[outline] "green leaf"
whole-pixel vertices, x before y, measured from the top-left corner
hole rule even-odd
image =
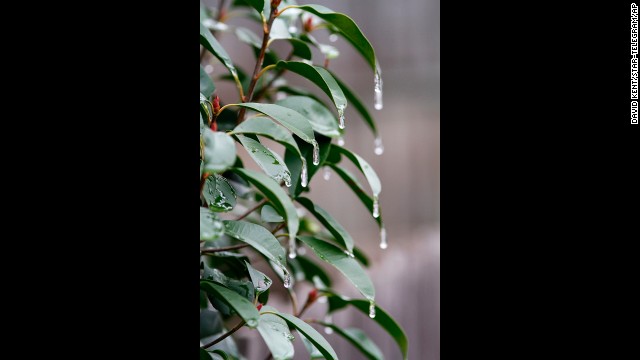
[[[389,314],[376,304],[376,316],[372,319],[381,326],[395,341],[398,345],[402,354],[402,359],[407,360],[408,342],[405,332]],[[357,299],[346,299],[336,295],[329,297],[330,313],[347,305],[352,305],[365,314],[369,314],[369,303],[367,300]]]
[[[343,250],[332,244],[314,237],[308,236],[300,236],[299,239],[312,249],[317,256],[326,262],[334,266],[369,300],[374,301],[375,295],[375,288],[369,277],[356,260],[347,255]]]
[[[296,278],[299,280],[303,279],[307,280],[310,284],[315,284],[314,277],[316,277],[322,281],[325,287],[330,287],[332,283],[331,279],[321,267],[314,262],[304,256],[298,256],[294,259],[287,260],[292,264],[291,267],[298,272],[301,272],[300,279],[298,279],[298,273],[296,273]]]
[[[311,360],[322,359],[324,359],[324,357],[320,351],[303,335],[300,335],[301,338],[309,354]]]
[[[250,277],[256,292],[261,293],[266,291],[271,287],[272,281],[268,276],[252,267],[249,263],[245,261]]]
[[[348,16],[344,14],[335,12],[321,5],[303,5],[294,7],[311,13],[319,17],[336,28],[338,34],[342,35],[345,39],[351,43],[357,51],[361,53],[374,72],[378,69],[378,62],[373,47],[354,21]]]
[[[262,45],[262,39],[258,38],[258,37],[254,32],[249,29],[243,27],[239,27],[235,29],[235,33],[239,40],[255,48],[260,49]]]
[[[216,349],[211,352],[215,354],[215,355],[219,355],[220,359],[225,360],[232,360],[232,357],[224,351],[220,349]]]
[[[353,174],[342,168],[332,163],[327,163],[347,184],[358,197],[368,210],[371,211],[373,207],[373,200],[365,191],[362,186]],[[381,229],[383,227],[382,216],[382,212],[380,209],[380,216],[374,219],[378,224]],[[286,156],[285,159],[286,162]]]
[[[357,111],[362,117],[373,132],[374,136],[378,136],[378,131],[375,122],[373,118],[368,111],[366,107],[352,90],[344,83],[337,77],[334,76],[334,78],[339,85],[345,95],[347,100]]]
[[[242,241],[250,245],[269,259],[284,268],[286,263],[285,252],[284,250],[276,238],[265,228],[259,225],[243,221],[224,220],[225,234]]]
[[[287,228],[290,235],[294,239],[298,232],[299,224],[299,219],[295,208],[291,200],[285,191],[272,179],[260,173],[246,169],[238,168],[231,169],[246,180],[250,182],[268,198],[272,204],[280,214],[283,214],[287,222]]]
[[[224,232],[223,222],[208,208],[200,207],[200,240],[214,240],[220,237]]]
[[[318,134],[316,138],[319,148],[319,166],[313,165],[313,147],[306,143],[296,139],[298,146],[307,164],[308,176],[309,183],[313,177],[320,168],[329,154],[330,152],[331,138]],[[294,197],[297,197],[304,189],[301,184],[302,161],[298,156],[287,149],[285,152],[285,162],[291,173],[292,177],[292,185],[289,189],[290,194]]]
[[[277,102],[276,104],[293,110],[299,113],[309,120],[314,131],[329,137],[337,137],[341,135],[338,125],[338,122],[332,113],[321,103],[309,97],[297,96],[291,96]]]
[[[212,360],[213,358],[210,354],[210,353],[205,350],[201,348],[200,349],[200,360]]]
[[[293,110],[285,107],[273,104],[251,103],[242,103],[236,105],[243,107],[259,112],[272,118],[294,133],[303,140],[311,144],[316,143],[312,127],[307,118]]]
[[[359,350],[370,360],[384,360],[384,357],[381,351],[378,347],[362,330],[355,328],[341,328],[333,324],[320,323],[321,325],[333,329],[336,333],[344,338]]]
[[[338,240],[341,242],[349,253],[353,253],[354,241],[350,234],[344,229],[342,225],[325,210],[307,198],[299,197],[296,200],[315,216],[318,221]]]
[[[212,294],[212,295],[222,299],[237,312],[239,316],[243,319],[250,328],[254,328],[258,325],[259,319],[259,314],[255,306],[249,301],[235,292],[221,285],[212,282],[200,280],[200,288],[208,293]]]
[[[208,98],[210,98],[213,93],[215,90],[215,85],[211,78],[210,77],[206,72],[202,66],[201,64],[200,66],[200,92]]]
[[[284,218],[279,214],[277,212],[274,208],[269,205],[264,205],[261,210],[261,218],[263,222],[267,222],[274,223],[284,222]]]
[[[269,36],[271,42],[278,40],[285,40],[289,41],[292,46],[293,50],[293,55],[309,60],[311,59],[312,55],[311,51],[308,45],[303,41],[292,36],[288,29],[288,26],[286,21],[280,18],[276,18],[273,23]],[[261,44],[257,47],[260,48]]]
[[[218,311],[206,309],[202,309],[200,312],[200,337],[201,339],[221,332],[223,327],[222,319]]]
[[[332,145],[331,151],[335,151],[345,156],[355,164],[365,176],[371,188],[373,194],[374,200],[379,194],[381,190],[381,184],[379,179],[377,175],[373,169],[368,162],[358,155],[342,147],[336,145]]]
[[[287,94],[298,96],[308,97],[313,99],[328,108],[328,107],[325,102],[314,94],[315,93],[310,92],[303,88],[292,86],[286,85],[284,85],[277,88],[277,91],[283,92]]]
[[[259,12],[257,13],[262,13],[264,8],[265,4],[264,5],[265,0],[246,0],[244,1]]]
[[[274,314],[284,319],[288,323],[295,328],[302,334],[324,355],[326,359],[331,360],[337,360],[338,358],[335,352],[331,346],[324,338],[324,337],[313,328],[305,322],[292,315],[278,312],[274,312]]]
[[[255,297],[255,292],[253,284],[250,281],[238,280],[228,277],[216,268],[210,267],[208,262],[203,262],[204,268],[203,280],[209,280],[215,282],[228,288],[252,303]],[[225,316],[231,315],[231,308],[223,301],[215,297],[210,297],[210,300],[213,306],[217,309]]]
[[[288,149],[299,154],[300,158],[302,156],[296,142],[291,134],[281,126],[276,124],[273,120],[267,117],[259,116],[261,117],[256,117],[248,118],[233,129],[233,133],[238,134],[254,134],[263,136],[271,139],[283,145]]]
[[[235,143],[231,137],[225,133],[221,132],[215,132],[205,127],[203,136],[205,145],[205,171],[220,173],[225,171],[235,163],[236,157],[236,150]]]
[[[254,160],[263,170],[265,173],[278,182],[283,181],[290,186],[291,182],[291,174],[284,161],[275,153],[261,144],[260,142],[242,135],[235,135],[245,148],[249,154]]]
[[[207,28],[200,23],[200,44],[206,48],[209,51],[225,65],[232,75],[236,80],[238,77],[237,71],[225,49],[224,49]]]
[[[226,212],[230,211],[235,207],[237,199],[236,193],[232,186],[229,183],[226,178],[218,174],[215,174],[206,178],[202,193],[210,209],[215,212]]]
[[[264,305],[261,310],[261,318],[257,328],[260,334],[264,340],[272,355],[274,360],[284,360],[293,359],[294,353],[294,349],[292,341],[294,337],[290,332],[288,325],[283,319],[269,312],[277,312],[276,308]]]
[[[279,68],[288,70],[306,78],[315,84],[327,94],[331,98],[339,113],[343,113],[347,105],[347,101],[342,90],[332,75],[324,68],[307,64],[303,62],[289,61],[280,61],[275,65]]]
[[[369,265],[369,261],[368,258],[364,252],[358,248],[356,247],[354,247],[353,252],[356,259],[362,264],[366,267],[370,266]]]

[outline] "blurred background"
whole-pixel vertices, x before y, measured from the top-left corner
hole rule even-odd
[[[336,174],[324,181],[321,170],[311,181],[309,197],[339,220],[369,257],[371,264],[368,272],[376,287],[376,303],[391,314],[406,331],[409,341],[409,359],[440,359],[440,248],[439,243],[440,195],[440,0],[434,0],[321,0],[307,1],[299,0],[298,4],[319,4],[352,17],[375,48],[381,67],[384,86],[384,108],[379,111],[373,108],[374,74],[361,56],[344,40],[331,42],[325,29],[312,33],[320,42],[336,46],[341,56],[331,61],[329,68],[355,91],[375,118],[384,142],[384,154],[374,155],[374,136],[354,109],[347,107],[345,146],[365,159],[373,166],[383,184],[380,199],[381,209],[388,236],[389,247],[384,251],[379,248],[379,231],[371,214]],[[338,325],[361,328],[376,342],[387,359],[402,359],[395,343],[384,330],[361,312],[347,310],[336,313],[332,319]],[[218,32],[217,37],[236,64],[250,73],[255,63],[253,53],[248,45],[238,42],[232,32]],[[256,332],[243,329],[234,335],[240,347],[249,360],[264,360],[268,350]],[[327,338],[342,359],[364,359],[357,349],[335,334],[326,334]],[[224,103],[237,101],[237,93],[232,83],[216,82],[217,92]],[[361,297],[351,284],[338,273],[334,277],[334,288],[347,296]],[[261,36],[261,29],[255,22],[233,17],[227,22],[231,27],[240,26],[252,29]],[[274,292],[270,304],[285,311],[291,311],[288,296]],[[315,304],[304,316],[321,318],[326,304]],[[290,49],[287,42],[275,42],[273,49],[284,58]],[[216,60],[211,60],[214,78],[227,72]],[[296,360],[309,357],[300,341],[296,341]],[[307,81],[295,76],[284,76],[292,83],[312,88]],[[303,303],[310,286],[297,286],[298,300]],[[206,6],[216,9],[219,0],[201,0]],[[321,64],[323,56],[314,49],[314,64]],[[258,169],[250,158],[244,157],[245,166]],[[277,143],[267,143],[272,150],[282,150]],[[352,167],[346,166],[354,175],[359,173]],[[316,91],[320,98],[327,99],[326,95]],[[363,177],[360,181],[369,189]]]

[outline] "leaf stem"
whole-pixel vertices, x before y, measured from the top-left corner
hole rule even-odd
[[[255,88],[259,77],[258,75],[262,67],[268,43],[270,32],[274,20],[275,20],[277,12],[277,8],[272,8],[268,19],[264,27],[263,32],[264,32],[263,37],[262,45],[260,51],[253,73],[250,85],[249,86],[247,94],[243,99],[243,102],[248,102],[252,101]],[[238,124],[244,120],[244,116],[247,108],[242,108],[239,113],[237,120]]]
[[[274,234],[278,231],[285,227],[285,223],[284,222],[280,224],[270,232],[273,234]]]
[[[249,244],[240,244],[238,245],[223,247],[208,249],[204,249],[199,252],[206,254],[209,253],[214,253],[218,252],[234,250],[243,248],[249,246]]]
[[[285,73],[286,69],[282,68],[276,74],[267,84],[262,87],[256,95],[253,101],[256,101],[262,98],[268,89],[272,86],[275,81]],[[290,61],[293,57],[294,53],[293,49],[289,54],[285,60],[286,61]]]
[[[272,64],[265,67],[258,73],[257,77],[258,79],[268,70],[275,68],[277,66],[274,64]]]
[[[204,349],[208,348],[214,345],[223,340],[238,330],[245,324],[245,320],[242,320],[233,328],[214,340],[208,344],[202,346],[201,348]]]
[[[275,235],[276,238],[281,237],[287,237],[290,235],[287,233],[283,233],[281,234]]]
[[[236,219],[234,220],[237,221],[238,221],[246,217],[254,211],[256,210],[263,205],[268,201],[267,198],[265,198],[256,204],[255,206],[248,210],[246,212]]]

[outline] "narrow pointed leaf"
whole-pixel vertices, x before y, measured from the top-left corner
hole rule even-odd
[[[364,355],[371,360],[384,360],[384,357],[381,351],[378,347],[362,330],[355,328],[342,328],[332,324],[321,323],[322,326],[328,327],[334,330],[336,334],[337,334],[344,338],[358,349]]]
[[[206,179],[202,194],[211,210],[215,212],[226,212],[230,211],[235,207],[237,199],[236,192],[226,179],[222,176],[218,174],[214,174]]]
[[[206,127],[204,130],[203,136],[205,147],[205,163],[204,167],[205,171],[210,172],[222,173],[234,164],[236,159],[236,150],[235,143],[231,137],[225,133],[221,132],[215,132]]]
[[[355,22],[348,16],[344,14],[335,12],[327,7],[320,5],[303,5],[294,7],[311,13],[319,17],[337,29],[339,34],[352,44],[357,51],[362,55],[374,71],[376,71],[378,64],[374,50],[369,41],[362,32]]]
[[[228,305],[232,307],[242,319],[246,321],[248,327],[255,328],[258,324],[260,315],[254,305],[246,299],[235,292],[214,282],[206,281],[200,281],[200,288],[210,294],[225,301]]]
[[[337,109],[346,108],[347,104],[346,98],[342,90],[332,75],[325,69],[319,66],[310,65],[303,62],[289,61],[280,61],[275,65],[279,68],[288,70],[306,78],[315,84],[327,94],[332,100]]]
[[[261,144],[260,142],[242,135],[235,135],[248,152],[248,153],[263,170],[265,173],[278,182],[283,181],[289,184],[291,183],[291,174],[284,161],[275,153]]]
[[[334,115],[323,104],[312,98],[301,96],[291,96],[277,102],[277,104],[291,109],[299,113],[309,120],[314,131],[329,137],[336,137],[340,136],[340,131],[338,126],[338,122]]]
[[[274,122],[271,118],[261,116],[259,117],[253,117],[245,120],[233,129],[233,133],[238,134],[254,134],[266,137],[280,143],[288,149],[296,153],[302,158],[302,155],[294,138],[286,129]]]
[[[346,157],[354,163],[360,170],[366,178],[371,188],[372,192],[374,196],[378,196],[381,190],[381,184],[379,179],[377,175],[369,163],[357,154],[350,151],[342,147],[336,145],[332,145],[331,150],[332,152],[335,151]]]
[[[292,341],[293,337],[285,320],[278,316],[271,313],[264,313],[267,312],[278,312],[275,308],[266,305],[260,310],[261,316],[260,323],[257,328],[260,334],[264,340],[272,355],[274,360],[284,360],[293,359],[294,353],[294,349]]]
[[[234,168],[231,170],[250,182],[268,198],[269,198],[273,206],[277,209],[279,213],[283,214],[287,222],[287,228],[290,236],[294,237],[297,235],[299,226],[299,219],[295,208],[291,200],[285,191],[280,186],[280,185],[270,178],[260,173],[246,169],[240,168]]]
[[[407,360],[408,341],[405,333],[396,321],[385,311],[376,304],[376,316],[372,320],[377,323],[394,339],[402,353],[402,359]],[[329,298],[330,312],[340,309],[348,305],[352,305],[363,313],[368,315],[369,311],[369,301],[361,299],[346,299],[336,295]]]
[[[268,205],[264,205],[261,210],[261,218],[263,222],[277,223],[286,221],[284,219],[272,206]]]
[[[313,177],[322,166],[330,152],[331,138],[319,134],[315,137],[319,145],[319,165],[313,165],[313,147],[310,145],[298,139],[296,141],[302,155],[306,160],[308,172],[308,180],[310,183]],[[297,155],[287,149],[285,152],[285,162],[291,173],[292,177],[292,185],[289,189],[289,193],[294,197],[297,197],[304,189],[301,184],[302,161]]]
[[[237,105],[259,112],[272,118],[294,133],[307,143],[314,143],[315,139],[312,126],[307,118],[293,110],[285,107],[273,104],[251,103],[242,103]]]
[[[214,83],[210,77],[201,65],[200,68],[200,92],[209,99],[215,90],[215,86]]]
[[[246,3],[258,11],[258,13],[262,13],[263,12],[265,0],[244,0]]]
[[[318,221],[345,247],[347,251],[351,253],[353,252],[354,242],[350,234],[344,229],[342,225],[325,210],[307,198],[299,197],[296,200],[315,216]]]
[[[234,78],[238,77],[237,71],[225,49],[224,49],[207,28],[200,23],[200,44],[204,47],[220,60],[229,71]]]
[[[312,249],[317,256],[326,262],[332,265],[336,268],[369,300],[374,300],[375,296],[375,288],[369,277],[356,260],[347,255],[343,250],[336,246],[323,240],[318,239],[310,236],[300,236],[299,239]]]
[[[315,284],[314,277],[316,277],[322,281],[326,287],[330,287],[332,284],[331,278],[327,274],[319,265],[309,259],[305,256],[299,256],[294,259],[288,259],[292,269],[301,273],[301,275],[295,274],[297,279],[301,280],[303,279],[307,281],[311,284]]]
[[[247,262],[245,261],[250,277],[256,292],[261,293],[267,291],[270,287],[272,283],[271,279],[263,273],[257,270]]]
[[[214,240],[219,238],[224,232],[223,222],[217,217],[217,215],[207,208],[201,207],[200,210],[200,240]]]
[[[300,319],[292,315],[284,313],[275,312],[275,316],[276,315],[284,319],[288,323],[295,328],[301,333],[324,355],[327,360],[336,360],[338,359],[337,355],[331,346],[324,337],[308,324]]]
[[[337,77],[334,76],[334,78],[341,88],[349,104],[353,106],[362,117],[373,132],[376,137],[379,134],[374,120],[365,106],[354,92],[344,83]]]
[[[373,200],[363,188],[355,176],[346,170],[332,163],[327,163],[347,184],[361,201],[367,209],[369,211],[371,211],[373,204]],[[380,216],[374,219],[378,224],[380,228],[383,226],[382,217],[382,207],[380,207]]]
[[[286,262],[284,250],[276,238],[265,228],[259,225],[243,221],[224,220],[225,232],[227,235],[242,241],[250,245],[269,259],[283,267]]]
[[[301,339],[302,340],[305,347],[309,353],[309,356],[310,360],[315,360],[324,359],[324,357],[320,351],[303,335],[300,335]]]

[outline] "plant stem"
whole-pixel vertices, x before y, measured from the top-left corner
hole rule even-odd
[[[237,221],[238,221],[244,218],[263,205],[267,202],[267,199],[265,198],[259,202],[252,208],[248,210],[242,215],[236,219],[234,220]]]
[[[281,237],[286,237],[290,235],[287,233],[281,233],[283,234],[279,234],[275,236],[276,238]]]
[[[271,27],[276,16],[277,8],[272,8],[268,19],[266,25],[264,29],[263,40],[259,55],[253,73],[250,85],[247,94],[243,100],[243,102],[248,102],[252,101],[255,88],[258,79],[259,79],[258,75],[262,67],[268,43],[270,32]],[[241,108],[238,116],[237,123],[241,123],[244,119],[246,108]]]
[[[287,69],[280,69],[276,74],[266,85],[262,87],[256,95],[253,101],[256,101],[262,98],[266,92],[273,84],[277,79],[283,75],[286,70]],[[286,61],[290,61],[293,57],[293,49],[289,54],[285,60]]]
[[[275,234],[275,233],[283,228],[284,228],[285,224],[286,223],[282,223],[280,224],[270,232],[273,234]]]
[[[204,349],[208,348],[216,344],[232,334],[238,330],[245,324],[245,320],[242,320],[233,328],[224,334],[214,340],[210,343],[202,346],[201,348]]]
[[[238,245],[223,247],[208,249],[204,249],[199,252],[203,253],[213,253],[225,251],[240,249],[249,246],[249,244],[240,244]]]
[[[288,289],[289,296],[291,300],[292,304],[292,313],[295,314],[298,312],[297,300],[296,295],[293,289],[291,288],[292,289]]]

